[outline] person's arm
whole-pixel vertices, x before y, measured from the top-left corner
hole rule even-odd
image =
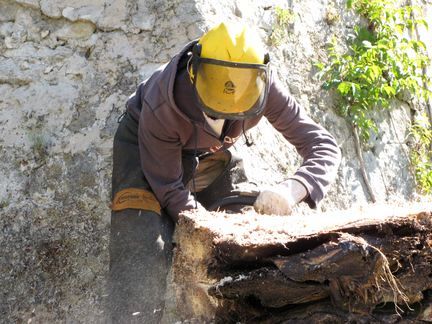
[[[143,110],[141,113],[139,126],[138,137],[142,169],[145,176],[162,207],[167,211],[171,218],[176,221],[180,212],[186,210],[195,208],[196,204],[195,200],[190,191],[185,188],[182,179],[183,172],[181,154],[182,146],[180,140],[173,130],[168,131],[165,126],[161,123],[153,116],[153,112],[149,110]]]
[[[286,181],[278,186],[275,191],[281,192],[285,199],[285,201],[288,205],[297,203],[303,199],[311,208],[315,208],[318,203],[322,200],[330,184],[334,181],[341,158],[341,152],[333,136],[325,129],[313,121],[302,108],[278,81],[274,81],[271,85],[267,104],[264,113],[266,117],[276,130],[278,130],[296,149],[303,159],[303,163],[294,174]],[[304,192],[299,184],[303,185]]]

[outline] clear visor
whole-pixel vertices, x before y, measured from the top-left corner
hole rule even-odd
[[[268,70],[267,65],[255,64],[244,64],[221,61],[201,59],[197,67],[194,78],[196,91],[201,104],[204,111],[212,117],[240,119],[257,115],[263,110],[266,99],[268,83]]]

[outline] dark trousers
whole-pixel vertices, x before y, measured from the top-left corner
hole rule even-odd
[[[163,212],[161,216],[155,212],[133,209],[126,209],[122,211],[112,212],[110,240],[109,309],[113,323],[160,323],[165,303],[166,278],[171,265],[172,249],[172,237],[174,229],[174,224],[170,217]],[[112,197],[118,191],[128,188],[141,188],[152,191],[141,170],[137,136],[138,130],[138,123],[130,115],[126,114],[120,123],[114,138],[112,184]],[[229,193],[233,186],[233,175],[229,170],[235,169],[235,182],[241,182],[246,181],[241,159],[236,159],[227,151],[229,156],[227,164],[220,173],[216,180],[212,180],[212,184],[198,193],[198,200],[205,206],[211,204],[213,200]],[[184,152],[182,160],[184,174],[183,181],[186,186],[189,182],[197,165],[197,157],[190,153]],[[201,158],[206,159],[210,155],[206,155]]]
[[[159,323],[163,312],[166,281],[166,277],[170,266],[172,250],[172,237],[174,225],[171,219],[164,214],[160,215],[154,212],[134,209],[126,209],[122,211],[112,212],[111,218],[109,291],[110,295],[109,311],[113,323]],[[120,123],[114,139],[113,157],[112,196],[120,190],[133,187],[151,190],[141,170],[137,138],[138,124],[131,116],[125,115]]]

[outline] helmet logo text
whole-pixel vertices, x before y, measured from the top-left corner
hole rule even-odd
[[[226,94],[234,94],[235,92],[235,86],[233,82],[231,81],[227,81],[224,85],[224,91],[222,91]]]

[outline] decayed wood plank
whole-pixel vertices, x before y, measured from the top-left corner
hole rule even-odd
[[[327,303],[329,298],[338,310],[338,318],[354,312],[367,317],[381,303],[395,302],[400,305],[411,304],[425,300],[424,293],[432,289],[432,218],[432,206],[426,204],[397,208],[390,206],[370,208],[362,211],[347,211],[310,216],[297,216],[285,217],[250,214],[190,213],[182,215],[176,230],[177,247],[174,260],[174,276],[179,303],[183,304],[182,312],[185,318],[198,318],[205,320],[216,318],[235,318],[247,321],[258,318],[264,321],[266,315],[278,316],[284,313],[287,319],[291,318],[285,310],[294,304],[311,303]]]
[[[289,279],[280,270],[264,267],[257,270],[247,271],[242,274],[225,277],[219,282],[209,288],[209,294],[216,297],[237,300],[254,297],[259,301],[262,306],[276,308],[292,304],[304,303],[323,299],[329,296],[329,291],[328,287],[314,283],[309,283],[297,282]]]
[[[203,212],[184,214],[179,223],[179,228],[192,226],[211,237],[219,258],[224,259],[229,263],[254,261],[276,254],[286,255],[300,252],[304,249],[318,245],[322,242],[327,241],[334,232],[339,231],[354,233],[360,231],[367,232],[371,230],[383,233],[390,231],[394,228],[415,228],[421,225],[421,213],[430,213],[431,207],[426,204],[420,204],[409,207],[378,206],[358,211],[352,211],[324,213],[320,215],[282,216],[276,216],[258,215],[254,213],[244,214],[208,213]]]

